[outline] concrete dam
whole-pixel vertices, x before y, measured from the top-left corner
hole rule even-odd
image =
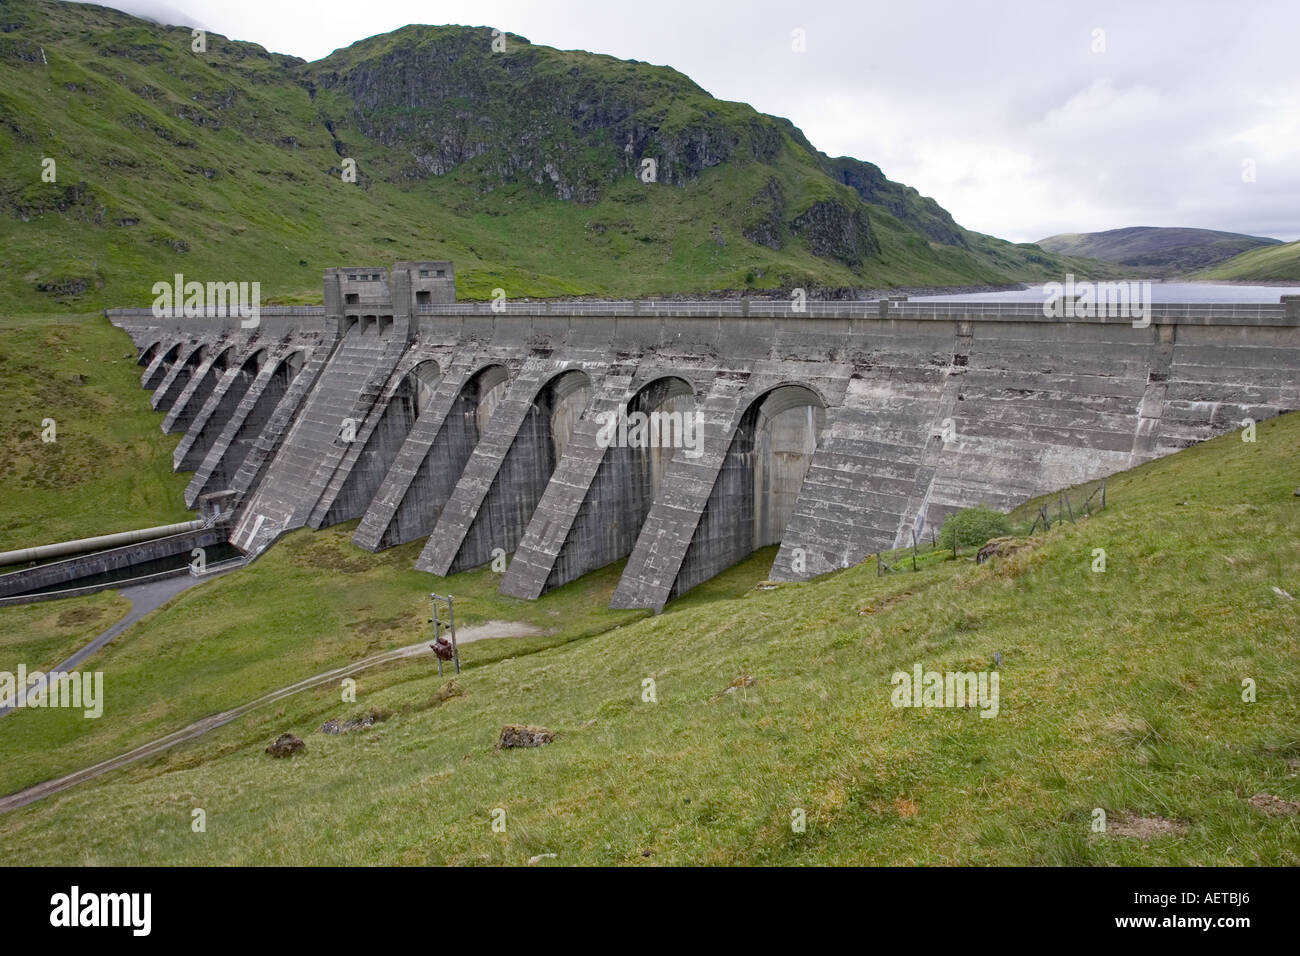
[[[393,267],[330,268],[324,277],[324,306],[263,307],[255,325],[233,312],[157,318],[151,309],[110,309],[110,319],[132,337],[165,432],[184,433],[173,458],[177,471],[192,471],[186,504],[220,514],[231,544],[253,557],[286,531],[359,519],[354,543],[370,551],[424,540],[416,567],[441,576],[511,555],[499,589],[529,599],[624,557],[628,559],[611,604],[655,609],[766,545],[780,544],[770,576],[775,580],[805,579],[911,542],[959,508],[981,503],[1004,510],[1039,494],[1109,474],[1300,406],[1300,300],[1266,305],[1153,305],[1145,328],[1125,319],[1045,317],[1042,302],[807,302],[802,312],[788,300],[457,303],[450,262],[398,262]],[[643,439],[663,422],[675,441]]]

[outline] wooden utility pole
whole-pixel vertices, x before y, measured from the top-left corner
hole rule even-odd
[[[452,658],[456,675],[460,673],[460,666],[454,616],[454,599],[452,595],[441,596],[435,593],[431,593],[432,619],[435,631],[435,645],[439,642],[441,635],[441,628],[446,627],[449,632],[452,649]],[[447,619],[443,620],[440,616],[440,604],[445,606]],[[442,658],[438,656],[438,663],[439,677],[443,676]]]

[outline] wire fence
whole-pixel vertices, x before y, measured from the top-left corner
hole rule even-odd
[[[1053,525],[1068,521],[1073,524],[1079,519],[1106,508],[1106,479],[1102,480],[1076,507],[1068,492],[1059,493],[1055,500],[1040,505],[1033,521],[1021,537],[1030,537],[1041,527],[1044,532],[1049,531]],[[877,576],[906,571],[917,572],[920,568],[918,562],[941,550],[951,550],[954,559],[961,555],[961,546],[955,535],[951,546],[940,547],[939,535],[931,525],[929,540],[930,547],[928,551],[921,550],[925,543],[923,533],[920,539],[912,531],[910,547],[887,552],[875,552]],[[1056,513],[1055,519],[1052,514],[1054,505]],[[893,560],[887,560],[887,555]]]
[[[1077,513],[1081,516],[1091,516],[1094,499],[1097,503],[1097,510],[1103,510],[1106,506],[1106,483],[1104,479],[1083,501]],[[1076,512],[1067,493],[1062,493],[1056,501],[1057,511],[1056,524],[1068,520],[1073,524],[1076,520]],[[1050,503],[1040,505],[1038,514],[1025,535],[1032,535],[1041,522],[1044,531],[1050,530],[1053,522],[1050,513]]]

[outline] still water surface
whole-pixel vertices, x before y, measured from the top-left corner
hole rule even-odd
[[[1300,295],[1300,286],[1270,286],[1203,282],[1151,281],[1151,303],[1278,303],[1280,295]],[[973,301],[1041,301],[1045,299],[1044,286],[1040,284],[1021,290],[947,295],[913,296],[910,301],[932,301],[953,297]]]

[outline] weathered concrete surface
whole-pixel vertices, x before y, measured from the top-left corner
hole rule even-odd
[[[591,379],[582,362],[561,363],[539,358],[526,361],[493,413],[433,531],[415,567],[442,575],[488,563],[495,550],[514,551],[551,477],[572,429],[571,420],[584,410]]]
[[[186,432],[220,380],[232,351],[223,340],[210,347],[206,347],[206,352],[202,357],[200,363],[172,403],[162,423],[163,433]]]
[[[644,482],[639,481],[633,449],[615,448],[610,455],[600,441],[602,415],[617,415],[621,404],[626,401],[632,377],[628,368],[613,368],[605,375],[588,408],[572,429],[565,453],[543,491],[499,588],[504,593],[533,600],[545,591],[620,558],[630,550],[644,516]],[[598,507],[603,500],[615,506],[607,511]],[[562,554],[566,555],[565,567],[556,568]],[[575,547],[564,548],[568,541],[576,541]],[[578,521],[585,505],[584,521]]]
[[[370,550],[429,536],[417,566],[440,575],[488,562],[496,549],[515,553],[501,584],[504,593],[532,597],[627,555],[614,605],[657,608],[766,543],[781,541],[771,577],[794,580],[842,567],[923,534],[956,508],[982,502],[1004,509],[1035,495],[1113,472],[1300,405],[1300,304],[1155,306],[1147,328],[1122,320],[1044,318],[1041,303],[812,303],[798,316],[781,303],[514,303],[503,311],[449,301],[442,286],[416,304],[421,278],[409,263],[389,275],[371,267],[326,278],[326,309],[264,310],[261,328],[245,331],[236,320],[155,320],[143,310],[113,314],[140,346],[144,384],[173,393],[171,424],[187,429],[175,458],[178,467],[199,465],[186,499],[229,485],[237,501],[235,544],[256,551],[286,529],[362,517],[354,541]],[[672,400],[703,415],[700,451],[607,447],[598,436],[602,416],[621,407],[646,411],[665,398],[650,383],[681,382]],[[271,378],[290,353],[302,356],[302,373],[274,385]],[[226,348],[225,371],[204,367]],[[351,442],[340,436],[346,418],[356,426]]]
[[[174,471],[193,471],[201,464],[237,408],[248,388],[256,379],[266,352],[254,346],[235,347],[236,355],[216,382],[212,390],[192,419],[174,453]]]
[[[372,551],[425,537],[432,531],[463,470],[499,397],[503,394],[510,375],[505,365],[470,356],[448,359],[451,363],[411,430],[354,535],[354,544]]]
[[[236,475],[266,426],[273,419],[277,407],[288,391],[301,367],[302,352],[277,348],[262,367],[192,479],[186,490],[186,502],[191,508],[202,494],[231,488]]]
[[[202,362],[206,346],[200,343],[181,352],[179,358],[164,375],[151,400],[151,405],[155,410],[166,412],[170,410],[174,402],[184,390],[195,371]]]

